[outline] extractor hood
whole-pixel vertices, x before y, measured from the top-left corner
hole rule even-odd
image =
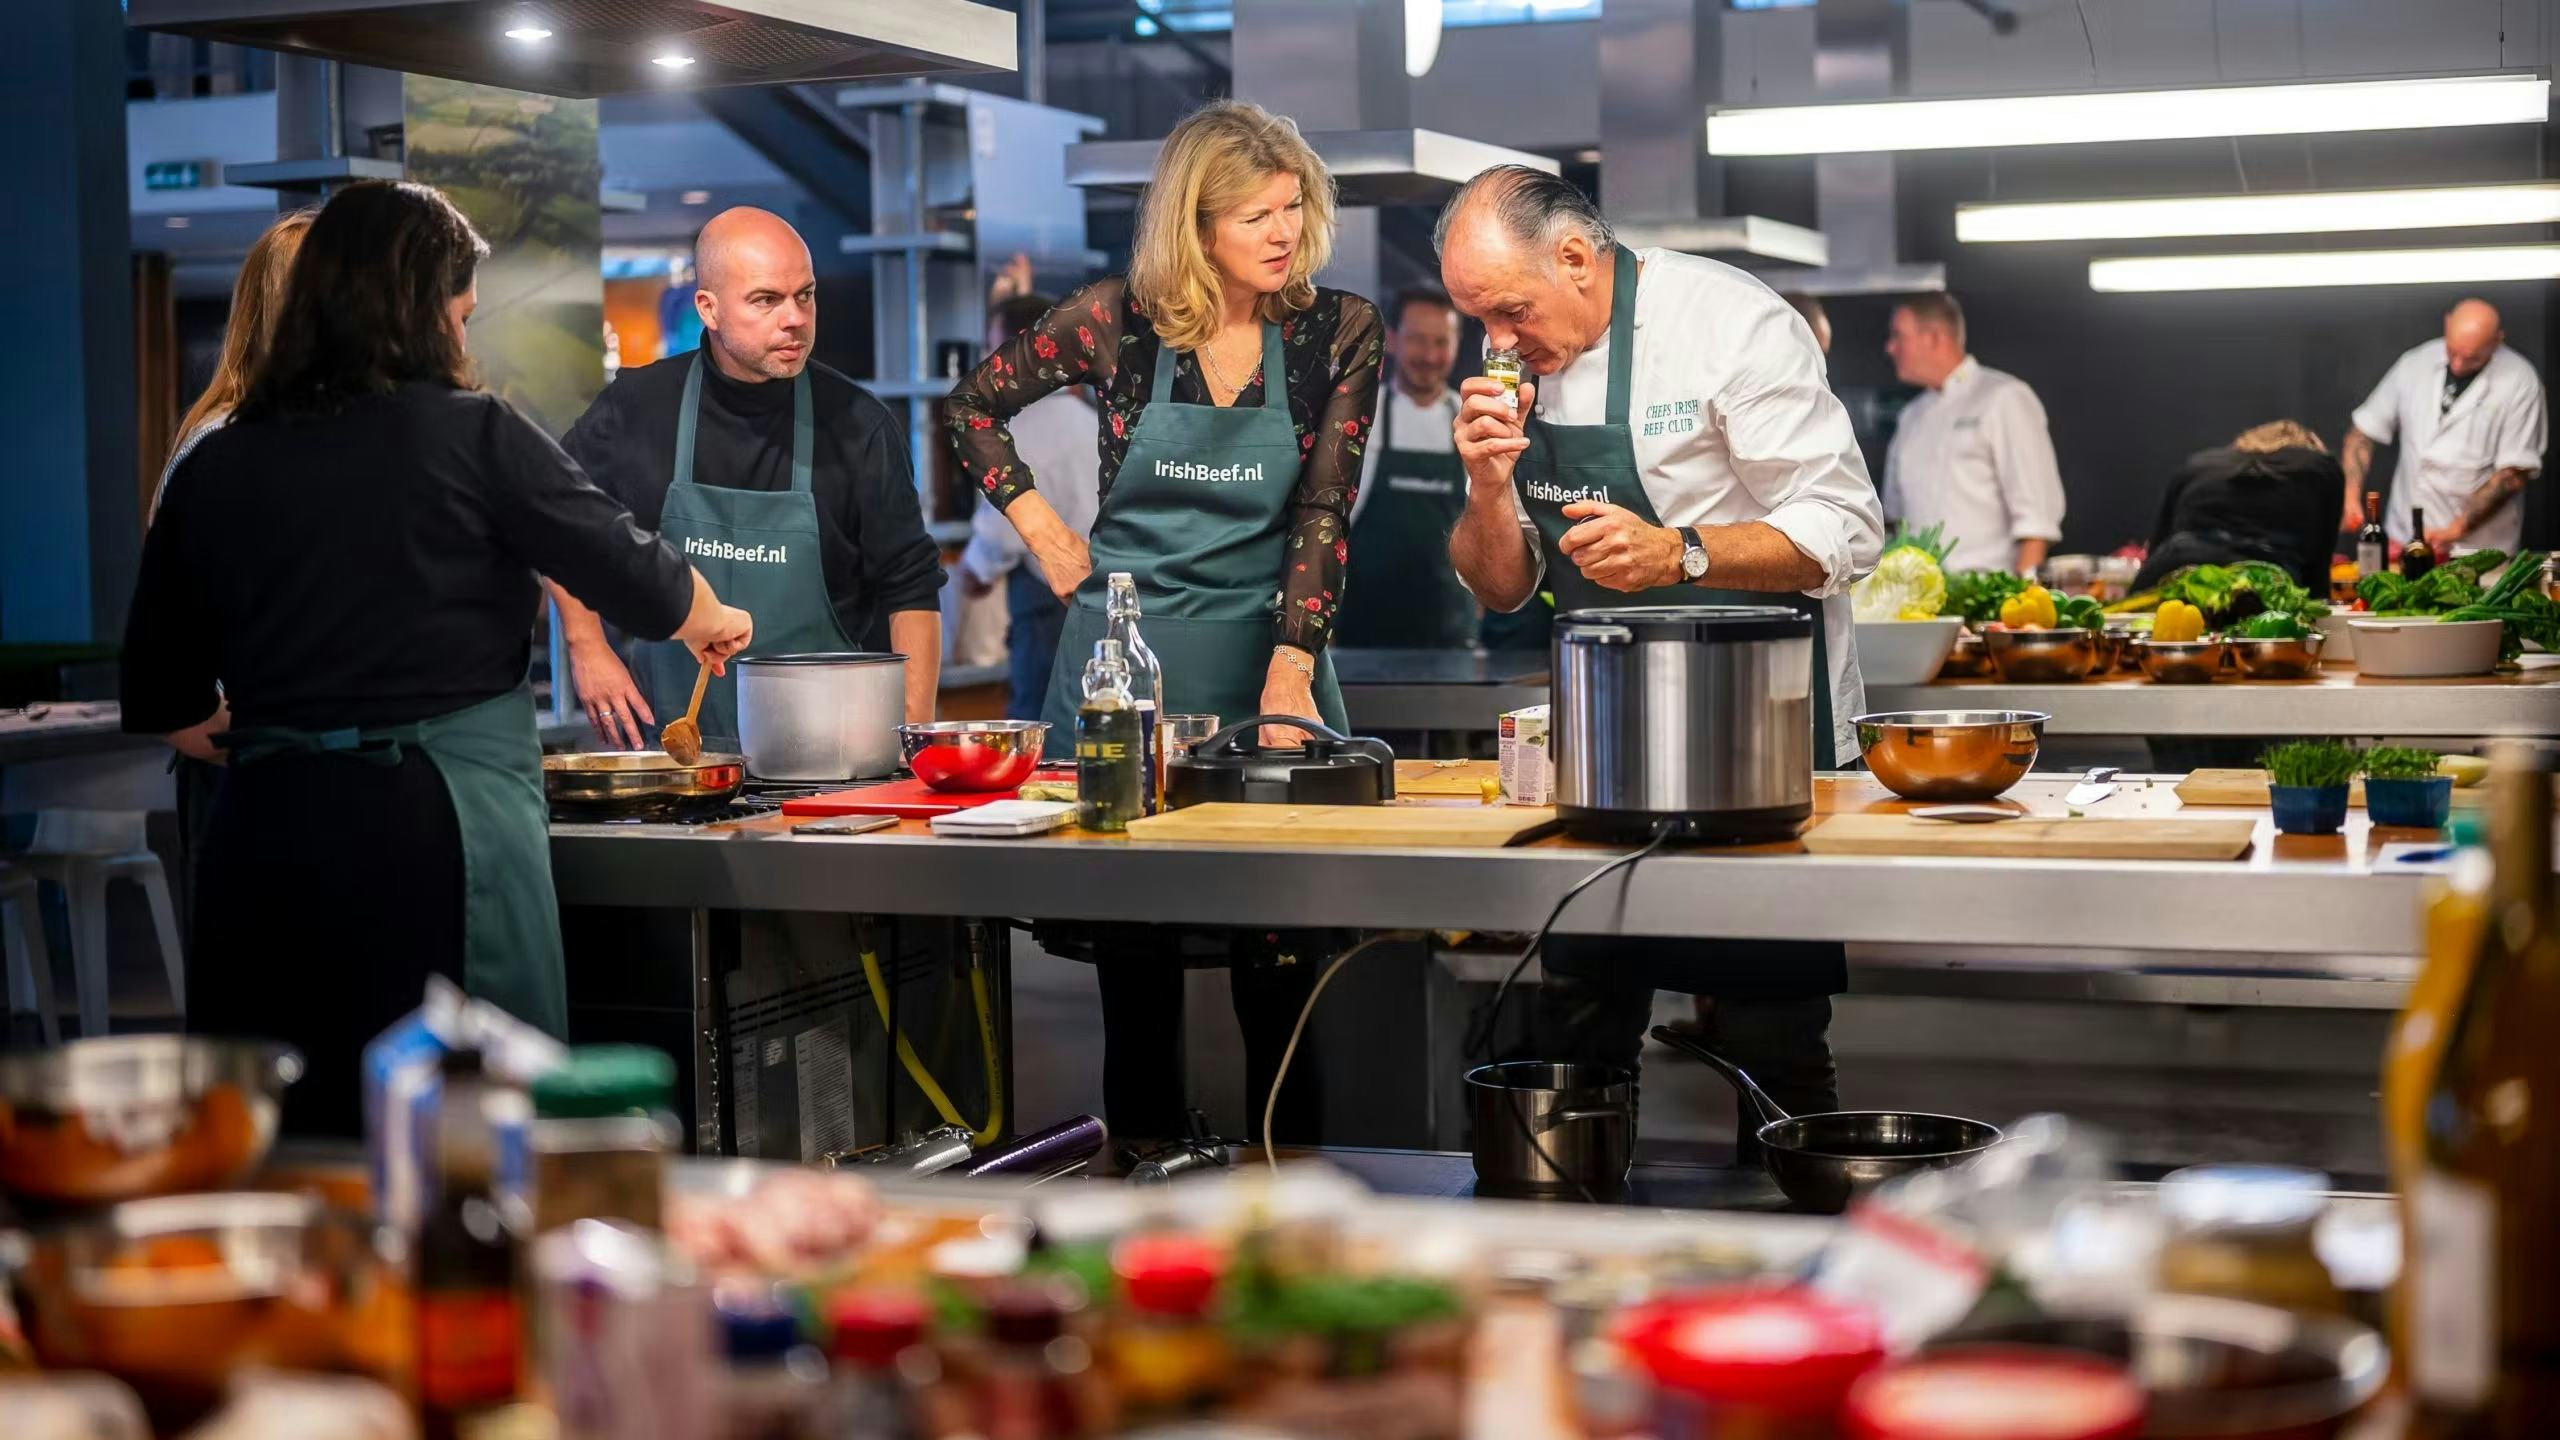
[[[1304,137],[1336,180],[1338,202],[1346,207],[1438,203],[1480,171],[1501,164],[1520,164],[1552,174],[1560,170],[1556,160],[1422,128],[1376,130],[1307,132]],[[1070,184],[1091,188],[1139,188],[1149,181],[1162,140],[1086,142],[1067,147],[1065,176]]]
[[[130,26],[413,73],[574,98],[653,90],[937,75],[1016,68],[1015,15],[966,0],[270,0],[127,0]]]

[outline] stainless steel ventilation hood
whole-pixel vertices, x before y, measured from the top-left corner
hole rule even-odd
[[[1016,68],[1016,16],[967,0],[262,0],[128,0],[130,26],[389,69],[572,98],[640,91],[939,75]]]
[[[1438,203],[1481,170],[1500,164],[1522,164],[1552,174],[1560,170],[1556,160],[1422,128],[1376,130],[1309,132],[1304,136],[1336,181],[1339,203],[1348,207]],[[1065,165],[1067,182],[1081,187],[1135,189],[1148,183],[1162,140],[1086,142],[1067,147]]]

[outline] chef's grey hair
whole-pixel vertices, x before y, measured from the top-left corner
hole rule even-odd
[[[1434,228],[1435,253],[1443,252],[1456,218],[1476,202],[1486,205],[1508,239],[1524,249],[1546,249],[1568,231],[1581,233],[1602,255],[1610,252],[1616,241],[1612,230],[1596,203],[1579,187],[1557,175],[1518,164],[1504,164],[1485,169],[1463,185],[1445,205]]]

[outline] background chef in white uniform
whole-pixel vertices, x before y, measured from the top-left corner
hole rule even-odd
[[[2066,502],[2044,407],[2029,385],[2012,375],[1983,365],[1969,354],[1964,312],[1953,295],[1925,294],[1900,302],[1893,314],[1886,348],[1901,381],[1927,391],[1903,409],[1887,454],[1883,492],[1884,513],[1913,530],[1943,525],[1943,536],[1954,543],[1947,568],[2032,572],[2060,537]]]
[[[1526,167],[1501,166],[1479,175],[1448,202],[1437,231],[1445,287],[1462,311],[1484,322],[1488,345],[1516,347],[1535,382],[1521,386],[1516,416],[1492,380],[1468,379],[1455,439],[1468,477],[1469,502],[1449,545],[1457,572],[1489,607],[1512,611],[1549,588],[1563,612],[1594,603],[1731,603],[1736,590],[1819,609],[1831,729],[1816,734],[1817,762],[1854,763],[1853,718],[1864,709],[1847,588],[1879,558],[1883,516],[1844,408],[1831,392],[1816,338],[1789,304],[1749,274],[1713,261],[1653,248],[1628,254],[1590,199],[1567,181]],[[1838,1107],[1828,1040],[1829,997],[1845,989],[1845,954],[1838,944],[1550,936],[1537,1006],[1539,1059],[1634,1065],[1657,988],[1717,997],[1712,1040],[1790,1110]],[[1626,503],[1540,499],[1516,482],[1571,464],[1576,488],[1626,496]],[[1613,371],[1622,371],[1629,391],[1612,404]]]
[[[2376,444],[2398,442],[2395,476],[2384,509],[2385,532],[2396,545],[2411,540],[2412,508],[2424,510],[2427,542],[2439,552],[2495,549],[2513,553],[2522,542],[2525,485],[2539,474],[2549,433],[2544,388],[2530,361],[2506,346],[2501,318],[2494,308],[2480,299],[2464,299],[2447,312],[2443,336],[2404,352],[2355,412],[2340,454],[2346,482],[2340,529],[2351,533],[2363,524],[2362,499]]]

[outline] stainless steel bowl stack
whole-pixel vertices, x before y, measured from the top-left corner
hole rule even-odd
[[[1883,785],[1905,799],[1935,803],[1977,802],[1993,799],[2027,775],[2040,749],[2042,730],[2050,716],[2026,711],[1925,711],[1871,713],[1853,720],[1863,762]]]
[[[2294,680],[2310,678],[2318,673],[2325,636],[2317,630],[2301,637],[2230,639],[2226,643],[2229,652],[2246,678],[2270,680]]]
[[[276,1137],[282,1092],[303,1073],[300,1054],[283,1046],[177,1035],[132,1035],[81,1040],[56,1049],[0,1054],[0,1190],[47,1206],[85,1206],[232,1184],[246,1177],[263,1160]]]

